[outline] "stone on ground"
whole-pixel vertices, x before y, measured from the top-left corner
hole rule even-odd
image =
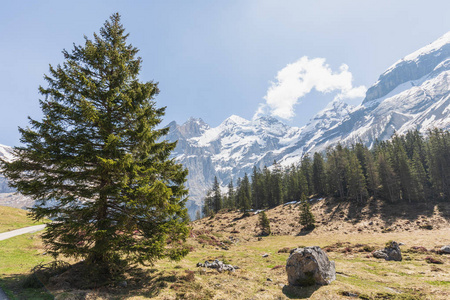
[[[373,256],[376,258],[384,259],[388,261],[402,261],[402,256],[401,251],[397,242],[393,241],[392,241],[383,249],[377,250],[373,252]]]
[[[318,284],[319,285],[325,285],[329,284],[336,279],[335,265],[334,261],[329,261],[328,257],[324,251],[318,246],[314,246],[312,247],[298,248],[293,251],[287,260],[286,269],[288,277],[288,281],[290,285],[301,286],[306,286]]]

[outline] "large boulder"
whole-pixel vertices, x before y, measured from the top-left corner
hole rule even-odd
[[[329,284],[336,279],[335,265],[334,261],[329,261],[328,257],[324,251],[318,246],[314,246],[312,247],[298,248],[293,250],[287,261],[286,268],[289,284],[297,286],[305,286],[317,284],[320,285],[325,285]]]
[[[397,242],[393,241],[391,241],[387,243],[385,248],[383,249],[377,250],[373,252],[373,256],[376,258],[384,259],[389,261],[393,260],[394,261],[402,261],[402,256],[401,251]]]

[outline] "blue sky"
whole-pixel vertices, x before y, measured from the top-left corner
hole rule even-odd
[[[319,67],[333,75],[349,75],[346,82],[339,81],[335,87],[318,90],[318,85],[312,85],[311,89],[295,93],[287,111],[277,114],[287,123],[294,126],[302,126],[338,94],[342,94],[343,84],[351,84],[346,93],[362,86],[370,87],[382,72],[400,58],[435,40],[450,30],[450,1],[416,1],[412,0],[344,1],[335,0],[297,1],[262,0],[184,1],[93,1],[2,1],[0,12],[0,145],[19,145],[18,126],[28,126],[27,116],[40,119],[38,86],[45,83],[42,78],[49,64],[56,65],[63,61],[61,49],[71,50],[73,43],[83,43],[83,35],[92,36],[112,13],[120,12],[124,26],[130,34],[129,41],[141,50],[139,54],[144,60],[140,77],[142,81],[156,80],[162,93],[156,99],[159,106],[167,106],[165,125],[174,119],[181,124],[191,116],[200,117],[214,127],[232,114],[251,119],[260,106],[266,106],[266,113],[273,113],[277,109],[268,105],[271,97],[283,97],[283,93],[268,93],[269,89],[282,85],[276,75],[289,64],[301,68],[306,65],[299,62],[303,56],[309,58],[305,62],[318,62]],[[349,103],[358,104],[362,97],[344,99]],[[342,67],[343,63],[347,66],[344,74]]]

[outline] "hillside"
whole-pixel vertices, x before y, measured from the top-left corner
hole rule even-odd
[[[448,299],[450,295],[450,255],[439,254],[437,250],[443,245],[450,243],[450,205],[441,203],[408,205],[404,204],[394,205],[389,209],[377,201],[371,201],[359,208],[348,202],[328,199],[313,201],[312,209],[318,220],[318,226],[313,232],[303,232],[297,223],[298,207],[294,204],[277,207],[267,211],[275,235],[260,238],[256,226],[257,214],[243,219],[239,212],[222,212],[211,218],[206,218],[192,222],[191,237],[187,240],[192,251],[179,262],[158,261],[153,265],[127,274],[125,284],[119,283],[104,287],[88,288],[89,282],[72,272],[64,273],[44,283],[45,289],[35,289],[36,293],[52,292],[56,299],[258,299],[409,299]],[[336,264],[337,279],[329,285],[301,288],[288,286],[285,266],[290,250],[297,246],[321,246]],[[371,251],[382,248],[388,240],[394,240],[402,243],[403,262],[378,260],[371,255]],[[24,292],[20,285],[27,281],[21,275],[11,275],[13,269],[2,269],[0,265],[0,275],[7,288],[14,290],[17,296]],[[198,262],[216,259],[240,267],[234,273],[223,272],[196,266]],[[23,257],[34,257],[42,255],[46,251],[35,243]],[[443,263],[441,264],[427,263],[427,256]],[[9,249],[10,245],[2,244],[3,249]],[[28,263],[30,269],[35,265]],[[23,274],[24,264],[21,268]]]
[[[28,212],[26,210],[10,207],[4,206],[0,206],[0,232],[4,232],[24,227],[31,226],[39,224],[42,224],[42,222],[37,223],[30,219],[27,215]]]
[[[450,228],[450,203],[441,202],[436,204],[426,203],[399,203],[393,204],[378,200],[371,199],[362,205],[354,202],[331,199],[316,198],[311,201],[312,206],[311,210],[316,218],[316,228],[311,232],[303,232],[302,227],[299,223],[299,216],[300,208],[298,204],[281,205],[265,211],[270,221],[272,234],[282,236],[288,235],[292,236],[307,235],[315,236],[338,233],[345,234],[367,233],[371,234],[384,233],[392,231],[399,232],[417,231],[423,228],[440,229]],[[241,237],[249,240],[256,239],[260,231],[258,227],[258,215],[253,212],[250,217],[242,218],[242,213],[237,211],[219,213],[212,218],[203,218],[192,223],[194,230],[205,230],[221,232],[225,234],[237,234]]]

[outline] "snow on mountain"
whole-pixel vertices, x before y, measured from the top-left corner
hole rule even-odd
[[[13,156],[12,155],[12,148],[8,146],[2,145],[0,143],[0,158],[2,158],[6,160],[12,160]],[[13,189],[9,187],[6,179],[0,174],[0,193],[8,193],[13,191]]]
[[[187,184],[190,190],[190,200],[188,204],[191,214],[195,213],[192,209],[197,208],[207,189],[215,176],[224,184],[239,177],[243,177],[245,173],[250,173],[254,165],[261,167],[272,165],[274,160],[282,159],[284,150],[293,146],[298,139],[300,132],[299,128],[289,126],[272,117],[264,116],[251,121],[234,115],[221,122],[219,126],[211,128],[200,119],[191,118],[181,126],[173,122],[168,125],[170,132],[166,139],[173,141],[178,138],[178,143],[173,155],[180,162],[189,169],[188,182]],[[188,128],[194,129],[194,135]]]
[[[215,176],[225,185],[231,180],[250,172],[254,164],[258,167],[270,166],[275,160],[285,166],[294,163],[298,163],[304,154],[323,150],[340,142],[345,145],[361,141],[370,147],[376,139],[381,140],[389,139],[395,132],[402,133],[412,129],[418,129],[423,133],[432,128],[450,129],[450,31],[434,42],[406,56],[388,68],[368,90],[365,98],[359,106],[353,107],[339,100],[333,101],[323,110],[316,114],[307,125],[301,128],[290,127],[274,118],[266,116],[250,121],[237,116],[231,116],[215,128],[211,128],[199,119],[191,119],[182,125],[170,124],[172,137],[180,137],[175,157],[189,169],[188,185],[190,189],[191,216],[193,215]],[[195,128],[195,134],[188,134],[187,128]]]
[[[0,157],[5,159],[8,160],[12,160],[13,156],[12,153],[12,149],[11,147],[0,144]]]
[[[338,142],[345,144],[361,141],[370,146],[376,139],[383,140],[390,138],[395,132],[402,133],[412,129],[417,129],[423,133],[432,128],[450,129],[450,31],[435,42],[407,56],[396,63],[380,76],[379,80],[369,88],[363,103],[352,111],[337,124],[324,130],[322,134],[314,140],[310,151],[323,151],[327,145],[332,145]]]
[[[434,68],[447,59],[450,55],[450,31],[437,40],[430,44],[406,56],[395,63],[382,74],[379,79],[367,92],[363,104],[386,95],[399,85],[406,82],[419,79],[432,72]]]
[[[172,156],[189,170],[187,186],[190,190],[190,198],[186,204],[192,218],[216,175],[223,186],[227,185],[230,181],[251,173],[253,166],[261,167],[273,165],[274,160],[285,166],[299,162],[303,154],[324,151],[328,147],[341,143],[345,145],[361,141],[370,147],[375,140],[389,139],[395,132],[404,133],[408,130],[417,129],[423,133],[434,128],[450,129],[450,32],[434,42],[406,56],[388,68],[368,90],[365,98],[359,106],[353,107],[340,100],[333,101],[313,117],[308,124],[301,128],[291,127],[270,116],[263,116],[253,120],[247,120],[235,115],[229,117],[216,127],[211,127],[201,119],[192,118],[180,125],[175,122],[168,123],[169,133],[165,138],[170,141],[178,141]],[[0,156],[11,159],[11,148],[0,144]],[[3,177],[3,186],[0,177],[0,189],[6,189],[6,182]]]

